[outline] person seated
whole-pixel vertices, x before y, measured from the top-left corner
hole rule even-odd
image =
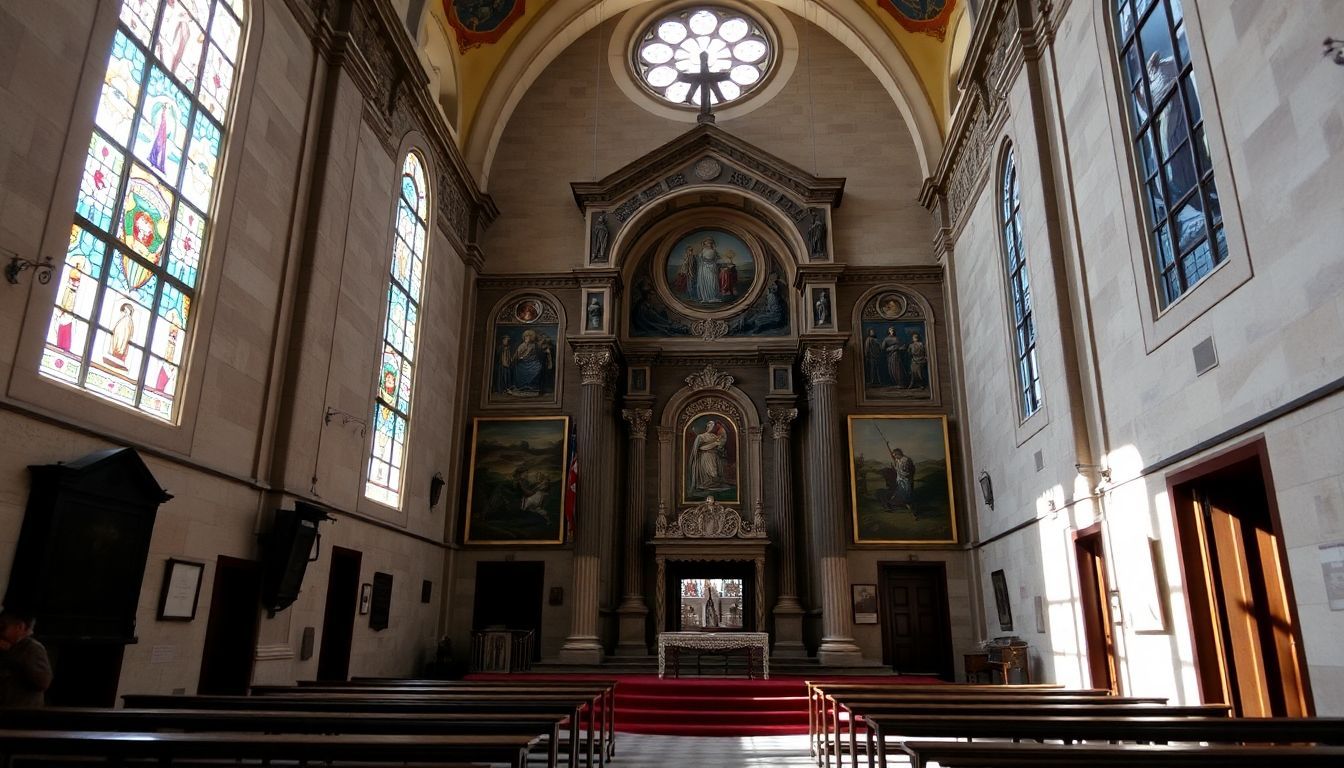
[[[12,610],[0,611],[0,709],[8,708],[40,707],[45,704],[45,693],[52,681],[52,671],[47,651],[41,643],[32,637],[36,620],[29,614]]]

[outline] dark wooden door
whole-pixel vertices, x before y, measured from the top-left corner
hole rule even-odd
[[[209,616],[204,644],[197,692],[201,695],[239,695],[247,693],[250,686],[260,608],[260,570],[254,561],[220,556],[216,565]]]
[[[358,551],[333,546],[325,607],[317,676],[319,680],[345,681],[348,676],[354,623],[360,587],[360,573],[362,554]]]
[[[533,661],[540,660],[544,577],[544,562],[521,561],[507,562],[477,562],[475,597],[472,625],[473,630],[481,630],[491,627],[502,627],[513,630],[533,630]]]
[[[1301,716],[1313,714],[1305,666],[1300,654],[1300,631],[1297,626],[1289,574],[1285,564],[1271,478],[1262,442],[1220,457],[1190,481],[1172,484],[1184,571],[1189,588],[1191,619],[1200,683],[1205,701],[1227,701],[1238,716]]]
[[[952,650],[945,568],[941,563],[884,564],[879,567],[880,622],[882,629],[884,663],[901,673],[931,673],[948,680],[953,680]]]
[[[1116,690],[1116,680],[1114,662],[1114,644],[1109,602],[1109,591],[1106,571],[1104,546],[1099,525],[1077,533],[1075,537],[1075,549],[1078,566],[1081,607],[1092,687]]]

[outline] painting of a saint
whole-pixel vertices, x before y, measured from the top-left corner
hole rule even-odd
[[[525,13],[525,0],[447,0],[444,5],[449,24],[453,27],[460,52],[464,53],[475,46],[497,42],[519,17]]]
[[[683,462],[684,470],[683,503],[700,502],[712,497],[718,502],[731,504],[739,502],[737,467],[738,443],[737,430],[731,419],[721,414],[711,413],[698,416],[687,424],[683,433]]]
[[[854,539],[856,543],[948,543],[956,541],[946,421],[944,416],[849,416],[851,483]]]
[[[925,342],[926,334],[924,321],[877,322],[863,321],[861,347],[863,363],[865,395],[870,398],[883,399],[924,399],[929,397],[929,351]]]
[[[567,417],[523,417],[519,418],[475,418],[468,492],[468,516],[464,540],[470,544],[489,544],[562,543],[564,528],[563,501],[564,478],[567,467]]]
[[[757,275],[757,260],[743,240],[734,234],[718,229],[700,229],[684,236],[674,245],[668,256],[665,269],[667,284],[673,297],[690,309],[711,312],[731,307],[747,294]]]
[[[492,346],[487,357],[488,374],[486,378],[487,401],[491,403],[523,403],[554,402],[556,395],[557,370],[562,359],[558,351],[559,317],[548,302],[539,298],[525,298],[507,304],[496,314]]]

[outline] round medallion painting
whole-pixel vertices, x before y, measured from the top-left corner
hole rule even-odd
[[[759,261],[740,237],[721,229],[701,228],[683,236],[671,248],[664,267],[666,284],[672,297],[687,309],[702,313],[715,313],[737,306],[749,297],[757,277]]]

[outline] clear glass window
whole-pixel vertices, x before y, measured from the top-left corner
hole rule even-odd
[[[1012,312],[1013,340],[1021,417],[1025,419],[1039,410],[1042,400],[1036,349],[1036,330],[1022,230],[1020,188],[1013,149],[1009,147],[1004,161],[1000,218],[1006,261],[1006,269]]]
[[[1189,48],[1181,0],[1113,0],[1117,16],[1117,44],[1128,104],[1129,124],[1153,254],[1160,303],[1164,308],[1228,258],[1227,243]]]

